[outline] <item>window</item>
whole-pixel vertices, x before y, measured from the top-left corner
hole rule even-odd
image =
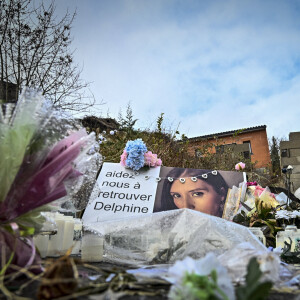
[[[245,159],[250,159],[250,151],[247,151],[243,152],[243,155]]]
[[[290,153],[289,149],[282,149],[281,152],[281,157],[290,157]]]
[[[251,156],[253,154],[251,145],[251,141],[250,140],[248,141],[243,141],[243,144],[249,144],[249,149]]]

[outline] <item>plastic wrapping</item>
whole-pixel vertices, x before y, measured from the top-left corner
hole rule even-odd
[[[233,186],[230,190],[229,188],[228,193],[223,215],[222,217],[227,220],[231,221],[237,212],[239,208],[241,202],[245,201],[244,200],[247,188],[246,182],[242,182],[239,187]]]
[[[189,256],[196,259],[204,256],[211,251],[218,255],[230,249],[243,242],[249,242],[256,250],[267,251],[264,246],[246,227],[227,221],[223,219],[205,214],[200,212],[187,209],[179,209],[170,211],[160,212],[144,216],[128,218],[123,220],[109,221],[98,223],[91,223],[84,226],[86,234],[93,233],[99,235],[99,238],[103,238],[103,260],[118,263],[137,265],[150,264],[157,264],[172,263],[179,259]]]
[[[231,277],[234,282],[239,283],[244,281],[244,278],[247,272],[247,266],[249,261],[252,257],[256,257],[260,265],[260,268],[263,274],[263,280],[269,280],[275,282],[279,280],[280,261],[279,257],[275,254],[265,249],[261,250],[253,246],[253,244],[247,243],[241,243],[235,247],[225,252],[221,255],[218,258],[222,265],[227,268]]]

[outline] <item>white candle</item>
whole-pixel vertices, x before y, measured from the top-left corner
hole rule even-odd
[[[48,247],[49,239],[49,235],[43,235],[39,234],[39,235],[33,237],[33,240],[35,245],[38,249],[41,257],[43,258],[47,256]]]
[[[68,249],[72,247],[74,234],[74,218],[71,216],[64,216],[65,224],[64,223],[63,238],[63,244],[61,252],[61,255],[64,255],[67,251]]]
[[[58,256],[62,254],[63,243],[64,239],[64,232],[65,220],[64,215],[60,214],[61,213],[56,213],[54,219],[57,226],[57,234],[55,235],[50,236],[48,246],[47,256]]]
[[[79,219],[75,218],[74,221],[75,222],[74,227],[74,233],[73,242],[72,255],[79,255],[81,251],[82,235],[82,221]]]
[[[102,261],[103,257],[103,237],[101,237],[95,234],[89,232],[85,232],[82,239],[82,245],[81,256],[82,260],[89,262],[98,262]]]

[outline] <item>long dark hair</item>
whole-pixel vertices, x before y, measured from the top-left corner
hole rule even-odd
[[[187,181],[190,179],[186,177],[193,177],[197,176],[198,180],[202,180],[212,186],[216,193],[222,196],[226,196],[228,190],[228,186],[221,174],[218,171],[216,175],[211,174],[209,170],[190,169],[180,168],[173,168],[166,177],[170,177],[174,178],[180,178],[183,174]],[[173,198],[170,193],[171,185],[172,187],[173,182],[170,182],[167,178],[162,180],[164,180],[161,197],[161,211],[171,210],[178,209],[174,202]],[[201,175],[205,174],[209,173],[206,179],[202,178]]]

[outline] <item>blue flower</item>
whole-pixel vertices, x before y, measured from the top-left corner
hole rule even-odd
[[[145,144],[142,140],[143,139],[137,139],[133,141],[128,141],[126,145],[125,150],[128,154],[126,161],[126,166],[136,171],[143,167],[144,165],[144,155],[147,151],[147,148]]]

